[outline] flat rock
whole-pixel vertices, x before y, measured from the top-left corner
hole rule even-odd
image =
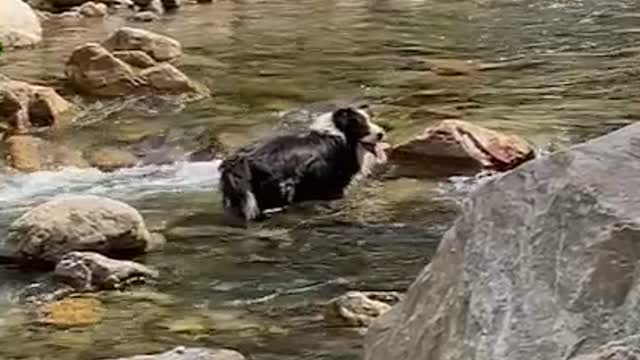
[[[29,172],[51,170],[58,170],[65,167],[71,167],[84,168],[90,166],[80,152],[58,144],[29,135],[15,135],[10,137],[6,140],[7,148],[7,164],[15,169],[22,171]]]
[[[118,169],[134,167],[140,160],[130,152],[125,150],[113,147],[103,147],[90,152],[87,156],[87,159],[90,165],[104,171],[113,171]]]
[[[484,184],[466,199],[460,217],[444,236],[433,259],[411,286],[405,299],[373,323],[368,331],[365,343],[365,360],[466,360],[633,359],[632,345],[608,346],[611,342],[637,335],[640,330],[640,317],[636,314],[640,301],[640,283],[636,280],[640,267],[640,180],[640,124],[634,124],[605,136],[527,163]]]
[[[66,328],[92,325],[100,321],[104,315],[105,311],[100,301],[96,299],[90,298],[73,297],[52,302],[41,305],[37,310],[37,322],[43,324]]]
[[[57,278],[79,291],[96,291],[106,289],[114,289],[122,287],[132,280],[142,280],[159,277],[157,271],[139,263],[125,260],[115,260],[94,252],[77,252],[73,251],[64,255],[56,265],[54,273]]]
[[[112,360],[245,360],[244,356],[237,352],[232,350],[222,349],[192,348],[178,347],[174,349],[161,354],[145,355],[139,355],[125,358],[111,359]]]
[[[182,55],[182,48],[179,42],[169,37],[141,29],[129,27],[122,27],[110,35],[108,39],[104,41],[102,45],[110,51],[139,50],[145,52],[157,61],[171,61],[175,60]]]
[[[144,220],[137,210],[122,202],[98,196],[82,195],[61,197],[44,203],[28,211],[9,226],[7,238],[0,244],[3,249],[24,260],[35,260],[39,262],[56,263],[67,253],[73,251],[95,251],[106,255],[139,254],[148,250],[153,242],[152,236],[147,229]]]
[[[39,18],[27,3],[21,0],[2,0],[0,3],[0,43],[9,48],[31,46],[39,43],[42,39],[42,30]]]
[[[509,170],[534,157],[535,153],[534,148],[525,140],[519,136],[502,133],[460,120],[445,120],[428,128],[421,134],[409,140],[394,147],[389,158],[396,163],[409,163],[427,168],[438,176],[466,175],[475,173],[485,169],[501,171]]]

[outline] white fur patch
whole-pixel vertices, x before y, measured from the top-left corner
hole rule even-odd
[[[257,201],[253,193],[249,191],[247,192],[243,209],[243,214],[247,220],[251,220],[256,218],[260,215],[260,210],[258,206]]]
[[[333,121],[333,112],[329,112],[321,115],[316,118],[313,122],[310,127],[311,130],[339,137],[343,139],[346,137],[339,129],[337,129]]]

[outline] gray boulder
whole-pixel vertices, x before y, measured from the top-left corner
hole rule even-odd
[[[140,213],[132,207],[122,202],[97,196],[84,195],[82,196],[68,196],[55,199],[35,207],[12,223],[8,230],[9,234],[0,247],[16,256],[27,260],[31,259],[43,262],[57,263],[67,253],[73,251],[93,251],[108,255],[113,254],[137,254],[145,252],[154,246],[156,241],[149,232]]]
[[[237,352],[232,350],[222,349],[192,348],[178,347],[170,351],[164,353],[151,355],[141,355],[125,358],[111,359],[114,360],[245,360],[244,356]]]
[[[114,289],[125,285],[132,280],[140,279],[141,280],[158,277],[158,272],[146,266],[132,261],[111,259],[98,253],[92,252],[70,252],[63,256],[56,266],[54,273],[57,278],[79,291],[96,291],[106,289]]]
[[[31,46],[39,43],[42,39],[42,30],[39,19],[29,5],[21,0],[2,0],[0,3],[0,43],[7,47],[18,47]]]
[[[445,235],[433,260],[412,285],[405,299],[375,322],[369,329],[365,343],[365,360],[517,360],[610,359],[598,355],[609,342],[635,335],[640,330],[640,235],[640,125],[635,124],[611,134],[531,162],[498,177],[479,188],[464,204],[462,215]],[[617,359],[631,359],[635,357],[613,357]]]

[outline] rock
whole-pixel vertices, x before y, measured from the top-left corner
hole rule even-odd
[[[160,17],[155,13],[151,11],[141,11],[136,13],[131,17],[132,22],[133,21],[142,22],[150,22],[155,21],[160,19]]]
[[[477,172],[483,169],[489,169],[503,171],[511,169],[536,156],[533,147],[519,136],[504,134],[466,122],[457,120],[444,120],[436,125],[428,128],[420,135],[393,148],[390,159],[398,163],[404,163],[422,164],[435,174],[440,176],[465,175]]]
[[[162,0],[162,3],[164,10],[169,11],[177,9],[181,6],[181,0]]]
[[[640,124],[634,124],[608,135],[531,162],[490,180],[479,188],[465,201],[461,215],[451,229],[445,234],[431,263],[411,286],[406,298],[375,322],[369,329],[365,343],[365,360],[464,360],[498,360],[599,359],[601,351],[596,349],[612,341],[636,335],[640,329],[640,284],[637,279],[640,263],[640,183]]]
[[[157,65],[156,61],[143,51],[137,50],[133,50],[131,51],[114,51],[113,55],[117,58],[132,66],[143,69],[151,67]]]
[[[24,82],[11,80],[7,78],[0,78],[0,128],[4,127],[12,133],[23,133],[28,131],[33,128],[41,128],[53,126],[59,127],[67,124],[76,113],[77,109],[74,105],[62,98],[54,89],[47,87],[32,85]]]
[[[634,335],[619,341],[613,341],[595,350],[594,352],[577,357],[566,357],[567,359],[580,360],[635,360],[640,359],[640,336]]]
[[[128,151],[112,147],[105,147],[92,152],[87,157],[90,165],[104,171],[113,171],[122,168],[134,167],[139,162],[138,158]]]
[[[71,7],[80,6],[87,2],[89,0],[48,0],[53,6],[59,9],[69,8]]]
[[[108,255],[126,255],[139,254],[148,250],[152,241],[151,236],[140,213],[132,207],[122,202],[102,197],[85,195],[63,197],[49,201],[32,209],[12,223],[9,228],[7,237],[1,247],[19,258],[49,263],[56,263],[67,253],[73,251],[93,251]]]
[[[145,69],[140,72],[140,76],[152,87],[155,92],[167,94],[173,94],[177,95],[186,93],[199,94],[203,96],[208,95],[208,90],[203,86],[194,82],[183,73],[170,64],[166,63],[162,63],[150,68]]]
[[[111,359],[114,360],[245,360],[244,356],[237,352],[232,350],[222,349],[192,348],[178,347],[165,353],[150,355],[141,355],[125,358]]]
[[[204,86],[191,80],[179,70],[167,63],[162,63],[143,69],[138,73],[129,65],[112,54],[100,45],[93,43],[89,43],[75,49],[67,64],[66,73],[71,84],[78,92],[99,97],[114,97],[134,94],[185,95],[191,99],[210,95],[208,89]],[[144,59],[134,52],[143,50],[116,50],[120,51],[128,51],[127,56],[120,52],[120,56],[132,62],[134,57],[142,62],[148,63],[148,59]]]
[[[31,46],[39,43],[42,39],[42,30],[39,19],[29,5],[21,0],[2,0],[0,3],[0,43],[9,48]]]
[[[122,27],[114,32],[108,39],[104,41],[102,45],[110,51],[137,50],[143,51],[149,55],[154,59],[158,61],[172,61],[177,59],[182,53],[182,49],[179,42],[171,38],[151,32],[146,30],[128,27]]]
[[[396,303],[400,300],[400,294],[392,292],[367,292],[351,291],[343,295],[330,301],[325,312],[325,321],[333,325],[361,327],[370,325],[373,320],[390,310],[392,305]]]
[[[99,44],[93,43],[88,43],[75,49],[72,54],[66,66],[65,73],[73,88],[80,93],[101,97],[114,97],[132,94],[137,92],[145,85],[145,81],[136,74],[131,67],[121,60],[117,58]]]
[[[108,9],[106,4],[89,1],[83,4],[79,7],[78,12],[82,15],[86,17],[104,17],[107,15]]]
[[[98,253],[92,252],[74,252],[66,253],[57,264],[54,273],[57,278],[79,291],[95,291],[107,289],[114,289],[122,287],[132,280],[142,280],[148,278],[158,278],[158,272],[144,265],[131,261],[111,259]]]
[[[65,167],[74,167],[83,168],[88,167],[88,164],[80,152],[68,148],[62,145],[55,144],[42,139],[27,135],[16,135],[8,138],[6,142],[8,146],[8,154],[7,159],[8,165],[18,170],[28,172],[50,170],[58,170]]]
[[[153,0],[133,0],[134,4],[139,7],[143,8],[148,6],[152,1]]]
[[[100,301],[92,298],[87,298],[73,297],[45,304],[37,309],[38,317],[38,322],[44,324],[65,327],[86,326],[95,324],[101,320],[105,311]]]

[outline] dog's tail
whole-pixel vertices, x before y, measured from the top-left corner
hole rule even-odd
[[[223,161],[221,165],[221,171],[220,188],[223,198],[223,205],[225,212],[234,216],[243,218],[247,221],[256,219],[261,212],[251,186],[251,170],[247,160],[241,157],[239,158],[229,158]]]

